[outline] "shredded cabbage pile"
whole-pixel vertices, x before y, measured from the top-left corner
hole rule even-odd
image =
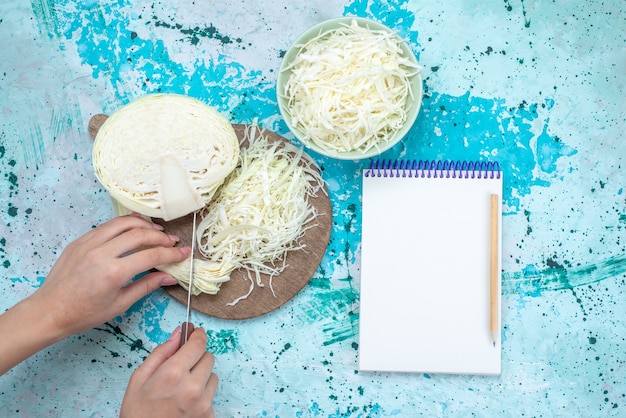
[[[269,274],[271,287],[271,278],[286,268],[285,257],[288,251],[303,248],[299,241],[307,229],[313,227],[317,212],[309,199],[321,190],[325,192],[321,176],[314,162],[299,148],[285,142],[270,143],[265,135],[255,127],[250,126],[243,141],[248,140],[250,145],[240,151],[239,164],[227,178],[210,203],[200,211],[200,222],[196,230],[197,247],[205,259],[196,265],[192,293],[217,293],[222,282],[229,280],[232,271],[242,268],[247,271],[251,282],[249,293],[235,300],[233,304],[248,296],[256,284],[262,287],[261,274]],[[188,260],[167,271],[176,277],[183,287],[188,286]]]
[[[323,32],[302,46],[299,53],[291,64],[283,70],[291,72],[284,89],[288,104],[286,110],[292,119],[292,125],[304,133],[303,141],[310,141],[323,149],[339,152],[359,150],[365,152],[388,141],[394,133],[402,127],[407,118],[405,105],[411,94],[410,78],[421,70],[420,66],[403,52],[400,39],[394,34],[383,30],[372,30],[361,26],[353,19],[351,25]]]

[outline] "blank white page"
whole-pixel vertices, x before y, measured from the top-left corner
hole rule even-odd
[[[489,269],[490,261],[490,194],[502,195],[502,179],[483,179],[384,177],[363,177],[362,214],[362,245],[360,299],[359,370],[470,374],[501,374],[500,315],[498,311],[498,333],[494,347],[489,325],[490,311],[489,297],[490,291]],[[501,236],[501,210],[498,210],[499,226],[498,272],[500,272]],[[500,273],[498,279],[498,299],[500,299]]]

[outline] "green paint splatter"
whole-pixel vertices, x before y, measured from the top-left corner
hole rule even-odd
[[[11,187],[13,187],[18,188],[17,177],[14,173],[8,173],[7,175],[9,183],[11,183]]]
[[[57,19],[55,4],[53,0],[31,0],[32,10],[39,27],[39,31],[41,34],[45,34],[50,38],[59,38],[59,30],[57,26],[58,17]]]
[[[330,279],[326,277],[314,277],[309,281],[308,286],[322,290],[329,290],[330,288]]]
[[[192,45],[197,45],[201,39],[199,38],[214,39],[218,41],[223,45],[232,44],[235,42],[240,43],[242,42],[241,38],[236,38],[235,41],[229,36],[221,34],[215,26],[211,23],[209,26],[203,27],[196,26],[192,28],[185,28],[181,25],[177,23],[169,23],[159,20],[157,16],[152,16],[152,22],[156,27],[160,27],[177,30],[181,33],[187,36],[187,38]]]
[[[138,339],[132,343],[130,347],[130,350],[133,351],[143,348],[143,341],[140,339]]]
[[[221,330],[217,331],[208,331],[207,333],[208,337],[207,346],[209,350],[214,354],[223,354],[235,351],[239,348],[238,334],[236,330]]]
[[[328,324],[322,329],[324,333],[330,337],[330,338],[323,342],[324,347],[337,343],[354,338],[356,337],[358,330],[358,322],[359,316],[353,311],[349,311],[347,314],[347,320],[332,322]]]
[[[538,270],[532,266],[528,266],[522,272],[502,273],[502,294],[522,294],[532,296],[540,296],[543,291],[571,289],[596,282],[626,273],[626,255],[612,256],[602,262],[576,267],[567,268],[557,263],[551,262],[549,268],[542,270]]]
[[[106,322],[103,327],[97,327],[94,329],[116,336],[119,341],[123,342],[128,345],[131,351],[141,352],[149,353],[149,350],[144,347],[142,339],[135,339],[127,335],[123,332],[119,326]]]
[[[281,355],[285,353],[285,352],[291,348],[292,348],[292,345],[289,343],[285,343],[284,347],[279,352],[274,362],[277,362]]]
[[[9,202],[7,213],[12,217],[16,217],[18,212],[18,211],[17,207],[14,206],[10,203]]]

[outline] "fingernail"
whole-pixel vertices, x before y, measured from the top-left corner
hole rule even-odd
[[[169,341],[171,341],[176,338],[178,334],[179,334],[181,330],[181,326],[180,325],[175,328],[175,329],[171,334],[168,340]]]
[[[160,284],[162,285],[160,286],[169,286],[174,285],[178,283],[177,279],[171,276],[164,276],[161,280]]]
[[[191,249],[192,248],[184,246],[186,247],[180,247],[180,250],[183,255],[187,256],[191,253]]]
[[[179,242],[180,241],[180,237],[176,235],[172,234],[168,234],[168,236],[171,240],[175,242]]]
[[[156,223],[152,223],[153,228],[157,230],[162,231],[164,230],[164,227],[161,225]]]

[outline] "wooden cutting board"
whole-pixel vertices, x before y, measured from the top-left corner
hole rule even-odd
[[[231,302],[248,293],[250,286],[250,279],[246,271],[242,269],[232,272],[230,281],[223,283],[217,295],[200,294],[191,298],[191,308],[208,315],[225,319],[246,319],[260,316],[278,308],[293,298],[309,281],[319,265],[328,245],[332,224],[332,211],[326,188],[311,199],[311,203],[317,210],[318,216],[314,222],[315,226],[308,228],[299,242],[306,248],[288,252],[286,258],[286,267],[282,273],[272,278],[270,289],[270,277],[262,275],[263,288],[254,283],[254,289],[250,295],[233,306],[228,306]],[[163,225],[166,232],[178,235],[181,239],[179,245],[191,246],[192,228],[192,214],[172,221],[166,222],[161,219],[153,219],[154,222]],[[165,287],[166,292],[176,300],[185,305],[187,301],[187,291],[180,285]],[[88,129],[93,139],[108,116],[100,114],[92,116]],[[269,141],[288,142],[285,138],[271,131],[264,131]],[[248,126],[241,124],[232,125],[240,141],[244,139],[244,133]],[[195,258],[202,258],[201,254],[196,250]]]

